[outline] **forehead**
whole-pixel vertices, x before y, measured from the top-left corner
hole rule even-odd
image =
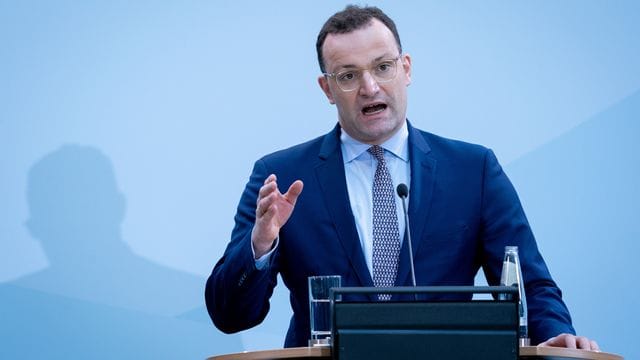
[[[353,66],[355,67],[366,66],[373,61],[388,57],[393,57],[398,55],[398,48],[393,34],[383,23],[376,19],[372,19],[366,26],[351,32],[343,34],[328,34],[323,45],[323,56],[327,69],[333,69]]]

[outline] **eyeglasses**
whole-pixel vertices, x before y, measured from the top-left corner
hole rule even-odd
[[[335,73],[323,73],[325,76],[334,78],[339,88],[343,91],[347,92],[355,90],[360,86],[364,71],[368,71],[376,81],[378,83],[383,83],[391,81],[396,77],[397,71],[397,61],[402,57],[399,54],[396,58],[383,60],[369,68],[361,69],[349,69]]]

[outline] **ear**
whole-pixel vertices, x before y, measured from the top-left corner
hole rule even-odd
[[[328,78],[326,76],[322,75],[318,77],[318,83],[319,85],[331,104],[335,104],[335,101],[333,95],[329,86]]]
[[[406,81],[406,86],[409,86],[411,83],[411,57],[409,54],[406,54],[402,55],[402,65],[404,70]]]

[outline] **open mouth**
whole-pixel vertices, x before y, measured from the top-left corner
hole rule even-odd
[[[382,103],[378,103],[380,104],[375,104],[368,106],[367,106],[362,109],[362,113],[365,115],[371,115],[379,113],[383,111],[387,108],[387,105]]]

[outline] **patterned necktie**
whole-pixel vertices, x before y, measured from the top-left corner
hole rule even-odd
[[[393,287],[397,276],[397,271],[398,259],[400,251],[400,239],[393,185],[384,157],[384,149],[377,144],[367,150],[377,159],[377,167],[375,173],[373,185],[373,276],[374,287]],[[379,300],[390,300],[391,294],[379,294]]]

